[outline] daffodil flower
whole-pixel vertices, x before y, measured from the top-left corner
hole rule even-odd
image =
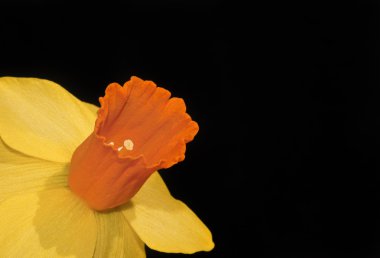
[[[105,96],[100,99],[101,107],[80,101],[60,86],[48,80],[29,78],[1,77],[0,85],[0,257],[79,257],[117,257],[138,258],[145,257],[145,245],[161,252],[189,253],[212,250],[214,246],[210,231],[186,205],[172,197],[157,170],[167,168],[184,159],[186,143],[192,140],[198,130],[198,126],[186,112],[183,100],[178,98],[170,98],[170,92],[157,86],[152,82],[133,77],[122,86],[113,82],[107,87]]]

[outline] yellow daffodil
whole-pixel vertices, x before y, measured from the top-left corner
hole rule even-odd
[[[157,170],[167,168],[184,159],[186,143],[192,140],[198,130],[198,126],[187,113],[183,99],[170,98],[170,92],[157,86],[152,82],[133,77],[122,86],[113,82],[107,87],[105,96],[100,98],[101,108],[80,101],[60,86],[48,80],[29,78],[1,77],[0,85],[0,257],[79,257],[117,257],[138,258],[145,257],[145,244],[152,249],[164,252],[193,253],[199,251],[209,251],[214,247],[210,231],[186,205],[172,197]]]

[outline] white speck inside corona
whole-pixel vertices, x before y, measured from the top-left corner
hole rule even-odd
[[[121,151],[123,147],[124,146],[122,146],[118,148],[118,151]]]
[[[130,139],[126,139],[124,142],[124,146],[126,149],[127,150],[133,150],[134,144],[132,140]]]

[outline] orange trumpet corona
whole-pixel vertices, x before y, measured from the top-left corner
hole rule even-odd
[[[132,78],[122,86],[116,83],[110,84],[106,89],[104,97],[99,99],[101,104],[93,133],[77,148],[72,157],[69,176],[69,187],[92,208],[99,211],[104,211],[121,205],[129,201],[138,191],[153,172],[162,168],[168,168],[185,158],[186,143],[192,140],[198,131],[198,126],[186,112],[185,102],[179,98],[170,98],[170,92],[157,86],[152,81],[144,81],[136,77]]]

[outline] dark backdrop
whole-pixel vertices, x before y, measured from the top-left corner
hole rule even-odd
[[[45,78],[58,83],[82,100],[98,104],[98,96],[103,96],[105,87],[112,82],[124,83],[132,75],[151,80],[171,91],[173,95],[184,98],[187,104],[189,114],[200,124],[200,131],[195,140],[188,145],[187,156],[185,161],[162,173],[173,195],[187,203],[212,231],[216,245],[214,252],[197,254],[191,257],[234,257],[245,252],[247,247],[241,245],[242,234],[245,230],[249,220],[240,207],[241,202],[235,193],[240,191],[243,175],[241,167],[241,144],[238,138],[240,124],[239,97],[242,93],[242,86],[232,83],[234,75],[230,70],[227,54],[231,48],[227,34],[227,22],[221,5],[216,1],[137,1],[133,4],[117,3],[113,2],[97,4],[59,3],[48,3],[48,1],[36,1],[32,4],[28,4],[24,0],[1,5],[0,26],[0,76],[16,76]],[[162,254],[148,250],[148,257],[186,257],[182,255]]]
[[[260,166],[256,166],[252,188],[254,208],[252,219],[254,244],[259,247],[251,251],[259,257],[297,257],[314,258],[337,257],[380,257],[380,169],[380,106],[379,55],[380,9],[378,1],[300,1],[290,3],[272,4],[264,15],[260,15],[255,27],[261,34],[251,33],[261,45],[253,50],[260,58],[261,71],[265,75],[262,82],[253,81],[260,89],[261,98],[256,112],[263,119],[255,120],[256,126],[263,129],[257,137],[260,141]]]

